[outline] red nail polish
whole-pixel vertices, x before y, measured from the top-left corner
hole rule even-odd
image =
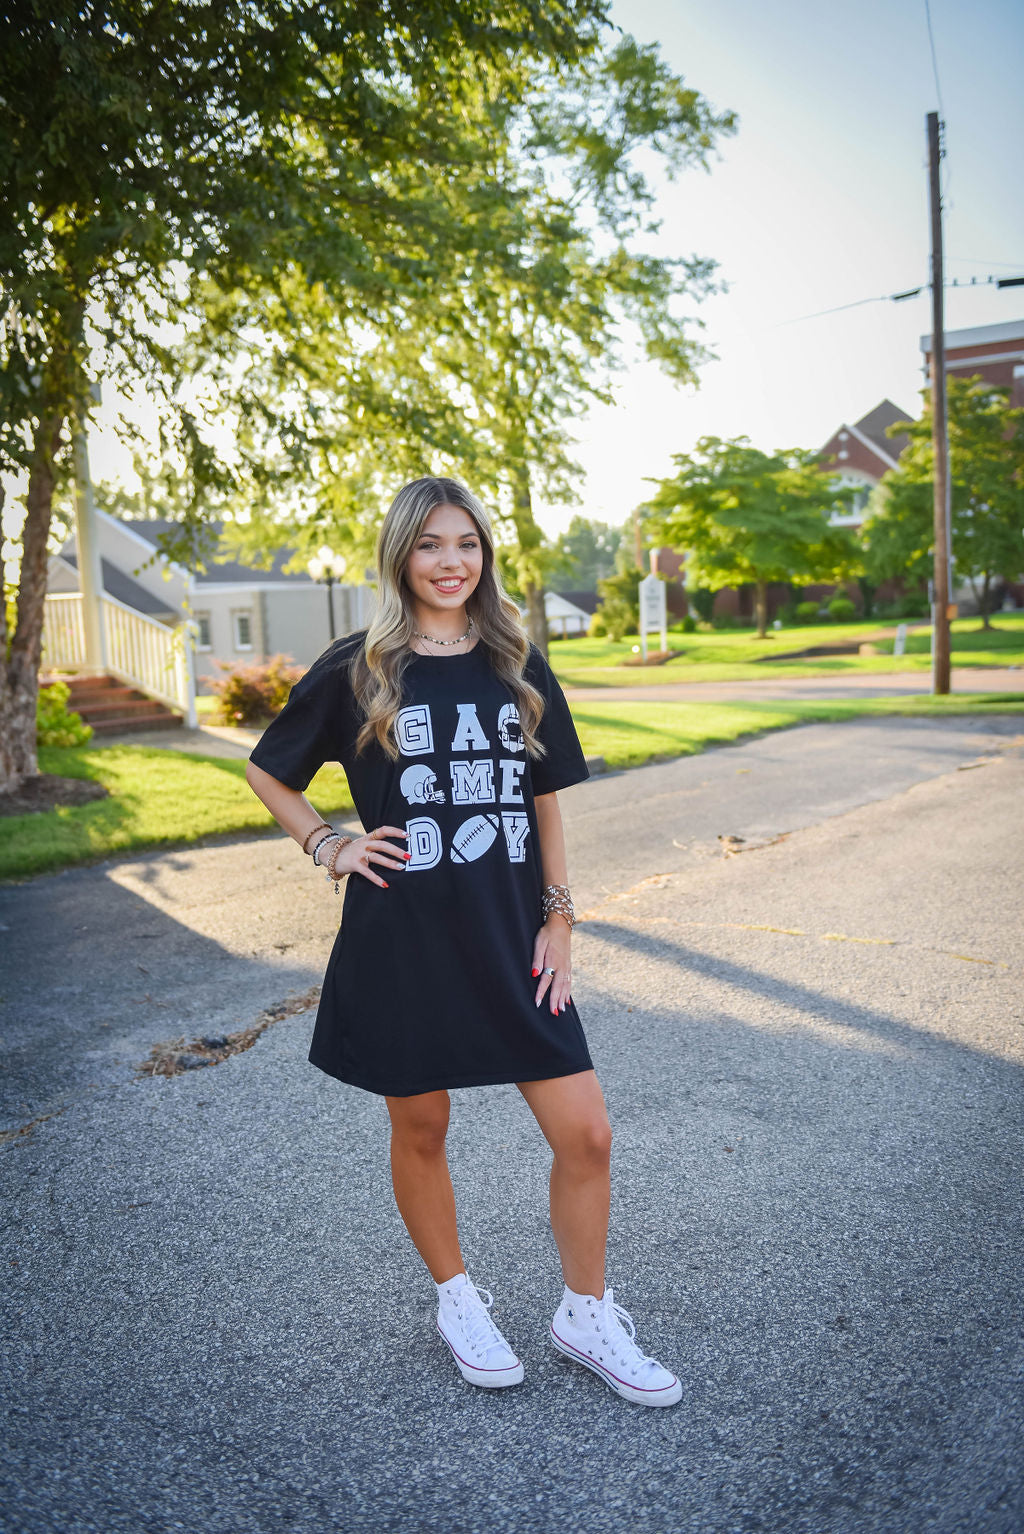
[[[411,859],[411,852],[406,851],[401,855],[407,860]]]
[[[540,972],[538,968],[533,968],[531,972],[532,977],[536,978]]]
[[[388,885],[387,881],[382,881],[382,884],[384,888],[389,888],[389,883]]]

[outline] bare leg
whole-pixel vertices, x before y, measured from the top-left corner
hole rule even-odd
[[[443,1283],[465,1269],[457,1234],[454,1194],[444,1148],[450,1113],[450,1098],[445,1090],[408,1097],[386,1097],[391,1122],[391,1170],[396,1203],[411,1238],[436,1283]]]
[[[611,1131],[600,1086],[593,1070],[570,1076],[519,1084],[519,1088],[536,1118],[554,1154],[550,1180],[551,1226],[561,1259],[565,1283],[577,1293],[602,1297],[605,1285],[604,1265],[609,1216]]]

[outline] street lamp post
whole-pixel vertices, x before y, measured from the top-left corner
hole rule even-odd
[[[309,559],[307,567],[314,581],[324,581],[327,587],[329,632],[331,643],[336,639],[332,589],[334,582],[341,579],[345,573],[348,564],[343,556],[335,553],[325,544]]]

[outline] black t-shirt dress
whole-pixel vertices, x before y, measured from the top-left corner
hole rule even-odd
[[[403,697],[395,728],[400,755],[393,763],[375,742],[357,756],[354,743],[361,722],[348,677],[348,661],[365,638],[365,629],[336,642],[310,667],[252,753],[250,760],[287,786],[304,791],[324,762],[342,763],[364,832],[388,825],[405,828],[408,839],[390,838],[413,855],[402,871],[377,868],[390,887],[381,889],[357,873],[347,878],[340,929],[328,962],[309,1058],[319,1069],[344,1082],[379,1094],[404,1096],[442,1089],[546,1079],[593,1068],[575,1003],[553,1016],[545,998],[537,1007],[531,957],[541,919],[542,874],[534,798],[585,780],[589,774],[566,700],[543,654],[532,643],[525,674],[547,701],[537,734],[548,750],[544,759],[532,759],[526,750],[513,695],[492,669],[484,643],[456,656],[413,656],[403,677]]]

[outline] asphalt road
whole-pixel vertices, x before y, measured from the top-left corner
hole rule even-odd
[[[514,1088],[456,1093],[451,1155],[470,1274],[496,1292],[496,1315],[527,1364],[525,1385],[496,1397],[464,1385],[433,1333],[433,1292],[389,1199],[384,1105],[306,1065],[309,1013],[274,1024],[248,1052],[168,1080],[134,1075],[154,1042],[233,1028],[318,979],[332,932],[333,898],[290,843],[258,840],[106,865],[1,890],[4,1099],[6,1415],[1,1498],[5,1530],[111,1534],[534,1531],[802,1531],[1015,1531],[1024,1526],[1021,1341],[1024,761],[1019,719],[873,720],[803,729],[581,785],[562,795],[578,909],[574,989],[617,1131],[609,1280],[638,1321],[640,1341],[682,1374],[685,1398],[669,1412],[630,1407],[549,1350],[544,1334],[560,1288],[545,1212],[546,1150]]]

